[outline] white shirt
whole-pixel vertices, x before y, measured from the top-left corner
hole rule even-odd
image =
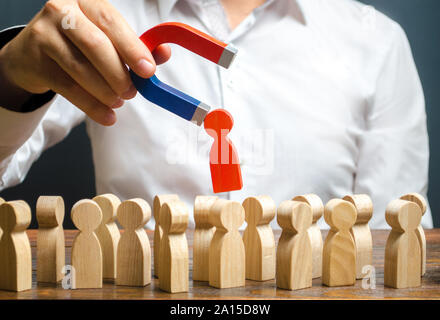
[[[173,45],[171,61],[157,68],[157,75],[161,80],[215,107],[224,107],[232,113],[235,122],[230,137],[239,152],[244,189],[219,195],[240,202],[249,196],[267,194],[278,204],[299,194],[316,193],[324,202],[350,194],[366,193],[372,197],[375,209],[370,225],[374,228],[389,228],[384,219],[386,204],[408,192],[418,192],[426,197],[429,153],[424,99],[421,85],[406,36],[398,24],[371,8],[351,0],[271,0],[255,10],[234,30],[230,31],[221,5],[215,0],[148,1],[144,0],[114,0],[114,4],[139,35],[156,24],[166,21],[180,21],[213,35],[238,48],[238,56],[230,69],[226,70],[182,48]],[[14,185],[23,180],[31,165],[45,149],[62,140],[74,126],[85,120],[93,151],[97,193],[114,193],[123,200],[136,197],[144,198],[151,204],[156,194],[175,193],[191,208],[196,195],[212,194],[208,152],[213,142],[204,130],[147,101],[140,94],[116,111],[118,119],[114,126],[106,127],[96,124],[59,95],[42,108],[27,114],[19,114],[0,108],[0,173],[2,188]],[[433,227],[429,209],[422,220],[425,227]],[[190,213],[190,227],[195,223]],[[147,227],[154,227],[152,218]],[[320,227],[326,226],[321,218]]]

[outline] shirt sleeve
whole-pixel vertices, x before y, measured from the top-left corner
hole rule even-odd
[[[422,87],[414,61],[408,40],[400,25],[394,24],[395,30],[378,76],[374,95],[369,102],[365,131],[361,136],[359,143],[359,156],[354,188],[354,193],[366,193],[371,195],[375,208],[373,218],[371,222],[371,227],[387,225],[385,221],[385,208],[390,201],[410,192],[416,192],[422,194],[427,200],[429,154],[429,148],[424,97]],[[423,217],[422,224],[425,228],[432,228],[432,219],[429,205],[427,211]]]
[[[73,127],[83,121],[85,117],[84,113],[75,107],[62,97],[49,92],[47,94],[35,95],[27,102],[27,108],[28,112],[14,112],[0,106],[0,191],[6,188],[17,184],[23,181],[33,162],[38,159],[41,153],[46,149],[60,141],[68,134]],[[17,35],[23,26],[6,29],[0,32],[0,47]]]

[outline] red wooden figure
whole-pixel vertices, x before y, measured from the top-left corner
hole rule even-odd
[[[240,190],[242,187],[242,181],[241,170],[236,149],[230,140],[227,136],[232,128],[233,126],[233,119],[231,114],[227,111],[223,109],[217,109],[210,112],[205,118],[204,123],[204,127],[207,133],[214,138],[214,142],[210,152],[210,167],[214,193],[224,192],[236,190]]]

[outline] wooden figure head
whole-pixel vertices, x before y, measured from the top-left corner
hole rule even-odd
[[[268,224],[275,217],[276,211],[276,205],[272,198],[268,196],[260,196],[256,197],[249,197],[243,201],[243,207],[245,211],[245,219],[248,224],[253,226]]]
[[[31,220],[31,211],[29,206],[23,201],[12,201],[6,202],[0,205],[0,229],[5,233],[20,232],[25,231],[30,224]]]
[[[373,215],[373,204],[371,199],[368,195],[364,194],[360,194],[358,195],[348,195],[343,198],[343,200],[347,201],[353,204],[355,207],[357,211],[357,216],[355,224],[364,224],[369,222]]]
[[[135,230],[141,228],[148,222],[151,217],[151,209],[149,205],[145,200],[138,198],[135,199],[127,200],[120,204],[117,210],[117,218],[119,222],[125,230]]]
[[[37,201],[36,208],[36,216],[38,221],[39,227],[44,228],[53,228],[58,226],[62,226],[64,220],[65,208],[64,202],[62,197],[58,196],[40,196]]]
[[[324,218],[326,222],[331,228],[333,230],[349,231],[349,230],[354,224],[356,222],[357,214],[355,206],[351,203],[347,201],[339,199],[332,199],[326,204],[324,214]]]
[[[236,230],[243,224],[245,215],[244,209],[241,203],[234,201],[222,199],[218,199],[211,208],[210,219],[211,224],[219,230],[229,231]]]
[[[184,202],[177,200],[174,200],[167,202],[162,206],[160,214],[160,224],[163,229],[164,233],[173,234],[177,234],[185,232],[188,224],[188,209]]]
[[[313,216],[313,223],[316,223],[322,216],[324,212],[324,206],[322,201],[319,196],[318,196],[314,194],[305,194],[307,195],[302,195],[294,197],[292,200],[297,201],[304,202],[310,205],[312,210]]]
[[[217,139],[229,133],[233,126],[233,119],[231,114],[227,111],[223,109],[217,109],[210,112],[205,118],[204,123],[204,127],[207,133],[215,139]]]
[[[422,212],[419,206],[414,202],[398,199],[390,202],[386,209],[386,215],[385,215],[387,223],[391,226],[393,230],[401,233],[406,232],[413,231],[417,228],[420,223],[422,215]]]
[[[412,193],[404,195],[399,199],[410,201],[416,203],[420,208],[422,212],[422,216],[424,215],[427,209],[427,203],[424,197],[421,195],[417,193]]]
[[[209,221],[210,210],[212,206],[214,203],[218,198],[217,196],[198,196],[195,198],[194,205],[194,218],[195,222],[198,227],[211,227],[211,225]]]
[[[163,204],[168,201],[175,200],[179,200],[179,196],[175,194],[164,194],[162,195],[157,195],[154,197],[153,204],[153,214],[155,221],[159,223],[160,225],[160,210]]]
[[[312,211],[311,206],[304,202],[288,200],[282,202],[279,207],[277,213],[277,221],[281,228],[285,231],[289,231],[295,234],[298,233],[306,232],[311,225],[313,220],[313,215]]]
[[[73,222],[77,229],[83,232],[90,233],[97,229],[101,222],[102,218],[102,213],[100,208],[97,203],[92,200],[88,199],[84,199],[77,202],[72,208],[71,214],[71,218]]]
[[[103,217],[102,219],[102,223],[105,224],[113,222],[116,220],[116,215],[117,209],[121,202],[119,198],[116,196],[112,194],[105,194],[94,197],[93,199],[99,206],[101,209]]]

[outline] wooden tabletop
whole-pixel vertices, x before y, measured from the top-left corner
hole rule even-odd
[[[211,299],[215,300],[224,299],[349,299],[440,299],[440,229],[426,230],[427,246],[427,271],[422,280],[422,286],[418,288],[406,289],[384,288],[384,248],[389,231],[377,230],[373,231],[373,241],[374,245],[373,262],[376,272],[376,289],[362,289],[362,280],[358,280],[355,286],[330,288],[321,285],[321,279],[314,279],[312,288],[295,291],[277,289],[274,280],[261,282],[246,280],[246,286],[241,288],[219,289],[209,287],[207,282],[192,282],[192,249],[193,231],[187,231],[188,242],[190,247],[190,273],[189,292],[185,293],[171,294],[161,291],[158,285],[158,280],[154,278],[151,284],[143,288],[117,286],[111,283],[105,283],[101,289],[65,290],[60,285],[36,284],[36,240],[37,230],[27,230],[31,242],[33,259],[33,286],[31,290],[19,293],[0,291],[0,299],[134,299],[164,299],[168,300],[175,299]],[[70,257],[72,241],[77,231],[66,230],[66,254],[67,264],[70,264]],[[147,231],[152,246],[153,232]],[[275,236],[277,240],[281,232],[275,230]],[[327,231],[322,231],[324,237]]]

